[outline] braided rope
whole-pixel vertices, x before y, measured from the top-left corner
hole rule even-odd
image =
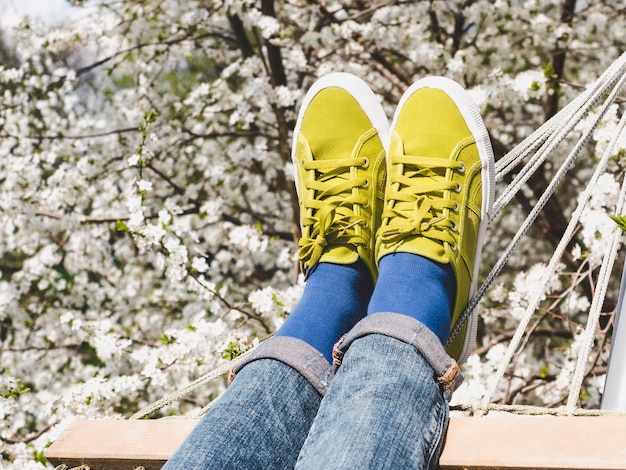
[[[587,113],[590,108],[620,76],[623,72],[626,59],[626,53],[624,53],[606,69],[599,78],[549,120],[537,129],[523,141],[495,163],[496,171],[496,180],[500,180],[505,175],[511,172],[525,159],[547,140],[555,135],[556,131],[573,118],[577,111],[584,108]]]
[[[586,188],[581,195],[578,205],[572,215],[569,223],[539,283],[540,286],[547,286],[550,279],[554,274],[567,246],[575,233],[578,222],[595,186],[599,178],[604,172],[607,163],[611,155],[608,148],[603,155]],[[538,289],[531,298],[514,335],[510,342],[506,352],[488,386],[487,391],[481,401],[480,408],[486,409],[494,395],[498,384],[503,377],[524,335],[531,318],[538,307],[544,293],[544,289]],[[602,107],[594,123],[585,134],[590,134],[611,105],[615,100],[626,82],[626,74],[624,74]],[[573,162],[575,148],[557,173],[561,179]],[[531,213],[535,212],[538,207],[543,208],[542,201],[544,194]],[[579,141],[586,140],[590,135],[582,135]],[[550,183],[551,187],[555,180]]]
[[[576,409],[580,392],[586,373],[586,365],[591,354],[595,333],[598,325],[602,307],[605,298],[610,276],[615,262],[622,235],[622,231],[616,227],[611,235],[609,251],[603,260],[596,284],[597,288],[591,306],[584,335],[568,397],[566,408],[571,414]],[[602,161],[606,161],[617,152],[618,143],[623,135],[626,124],[626,114],[624,113],[618,125],[618,129],[604,153]],[[622,185],[616,209],[617,214],[622,214],[626,206],[626,177]]]
[[[186,386],[173,392],[133,414],[129,419],[141,419],[150,415],[170,404],[189,394],[198,388],[217,379],[234,368],[246,359],[257,347],[253,347],[233,360],[221,366],[202,376]]]
[[[594,118],[590,127],[581,136],[572,150],[550,182],[548,186],[485,279],[481,286],[468,304],[451,333],[447,345],[458,335],[480,301],[510,258],[514,250],[530,228],[575,161],[584,146],[597,126],[617,97],[623,86],[626,72],[626,52],[616,62],[615,67],[610,68],[613,75],[607,77],[606,73],[602,75],[603,83],[599,79],[592,88],[597,91],[591,94],[597,98],[602,95],[619,79],[619,85],[614,87],[612,92],[605,102],[600,111]],[[542,145],[538,159],[543,158],[551,153],[567,134],[562,132],[567,128],[571,131],[574,127],[588,112],[591,105],[585,107],[585,113],[581,108],[571,118],[577,121],[566,125],[559,124],[558,142],[555,137]],[[524,179],[512,182],[495,204],[490,220],[492,222],[494,218],[522,187],[530,175]],[[536,146],[536,138],[528,138],[519,145],[524,148]],[[530,163],[534,171],[540,166],[537,160]],[[572,110],[567,108],[566,115]],[[551,123],[548,128],[552,127],[556,123]],[[562,120],[562,115],[556,122]],[[524,154],[523,150],[520,155]]]
[[[565,407],[549,408],[537,406],[525,405],[507,405],[491,403],[484,408],[465,404],[452,405],[450,407],[451,413],[456,411],[479,416],[485,412],[493,412],[529,416],[626,416],[626,412],[612,410],[592,409],[584,409],[580,408],[570,411]]]

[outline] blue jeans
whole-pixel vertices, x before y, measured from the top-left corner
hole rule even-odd
[[[268,347],[260,350],[238,373],[230,387],[201,421],[163,469],[342,469],[436,468],[448,421],[448,398],[461,379],[455,362],[447,356],[437,338],[414,319],[393,314],[377,314],[361,321],[340,344],[336,357],[342,363],[329,385],[333,370],[329,364],[319,360],[321,355],[303,342],[283,337],[284,343],[267,341]]]

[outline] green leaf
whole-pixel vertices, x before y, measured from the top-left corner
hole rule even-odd
[[[174,343],[176,339],[175,337],[170,336],[165,333],[163,333],[159,339],[164,345],[169,345]]]
[[[222,355],[223,360],[224,359],[233,360],[244,352],[239,345],[231,341],[224,351]]]
[[[626,215],[620,214],[614,216],[610,215],[609,216],[616,224],[622,231],[626,232]]]
[[[43,465],[45,465],[49,463],[43,451],[41,451],[35,450],[33,454],[34,460],[34,461]]]
[[[155,111],[151,111],[144,113],[144,117],[145,121],[147,124],[154,123],[156,120],[158,116],[158,113]]]
[[[554,70],[552,66],[552,64],[549,64],[545,66],[544,65],[543,70],[544,75],[547,79],[551,79],[554,78]]]
[[[31,389],[20,384],[18,388],[13,388],[6,390],[0,390],[0,398],[17,400],[21,395],[28,393],[32,390]]]

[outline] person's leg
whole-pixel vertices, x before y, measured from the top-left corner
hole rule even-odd
[[[448,400],[462,378],[457,362],[449,356],[442,344],[455,326],[475,286],[480,245],[493,198],[493,157],[480,115],[459,86],[444,79],[429,79],[412,86],[401,100],[392,125],[391,145],[389,150],[385,208],[377,238],[377,255],[380,271],[367,316],[340,340],[333,356],[340,366],[325,396],[297,462],[296,469],[381,468],[423,469],[436,467],[447,424]],[[459,341],[453,341],[449,353],[459,360],[464,358],[474,338],[463,331]]]
[[[245,470],[292,469],[298,454],[319,407],[321,395],[307,379],[293,368],[276,359],[261,359],[250,363],[241,370],[229,387],[202,419],[185,441],[163,468],[167,470],[199,470],[240,469]]]
[[[361,468],[371,470],[396,468],[405,470],[427,468],[434,468],[437,464],[448,420],[448,407],[433,369],[413,345],[386,335],[368,333],[351,344],[320,408],[299,457],[296,469],[330,469]],[[451,388],[460,375],[452,370]],[[445,359],[443,347],[439,347]],[[439,341],[432,335],[434,341]]]
[[[296,306],[275,334],[276,337],[299,338],[323,354],[328,362],[332,362],[332,347],[340,337],[348,331],[360,320],[364,317],[367,309],[367,304],[373,288],[372,278],[365,264],[360,261],[347,265],[334,264],[323,262],[319,263],[307,279],[302,297]]]
[[[273,337],[262,343],[238,369],[232,384],[167,464],[165,469],[275,469],[292,468],[332,375],[331,358],[333,344],[365,316],[377,271],[373,254],[373,231],[382,211],[382,192],[379,182],[384,180],[385,154],[381,134],[386,134],[388,123],[378,100],[364,82],[349,74],[331,74],[317,81],[305,97],[294,133],[293,157],[300,203],[302,236],[298,256],[307,280],[301,301]]]
[[[390,129],[391,140],[387,162],[388,179],[385,192],[385,208],[377,235],[376,255],[381,273],[370,303],[368,315],[386,311],[407,315],[425,324],[446,344],[448,353],[460,363],[466,359],[474,345],[476,330],[476,311],[471,315],[466,325],[457,324],[470,298],[476,291],[482,246],[493,203],[495,182],[494,158],[488,134],[477,107],[463,88],[451,80],[441,77],[428,77],[413,84],[401,98]],[[461,332],[453,338],[447,338],[457,328]]]
[[[437,335],[441,343],[445,343],[450,332],[451,312],[454,305],[454,301],[456,284],[454,275],[450,264],[438,263],[425,257],[403,252],[389,253],[380,259],[379,264],[380,275],[367,309],[369,315],[376,314],[380,312],[395,312],[414,317],[422,322]],[[414,291],[407,290],[407,286],[416,286]]]
[[[300,218],[302,234],[298,255],[301,270],[307,277],[304,293],[298,305],[275,335],[298,338],[317,349],[330,361],[333,344],[365,316],[377,269],[374,259],[374,230],[381,215],[386,152],[382,143],[387,140],[388,121],[378,99],[364,82],[355,76],[343,73],[334,73],[326,76],[316,82],[306,95],[294,130],[293,157],[300,208]]]

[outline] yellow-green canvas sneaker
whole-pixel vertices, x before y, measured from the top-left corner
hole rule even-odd
[[[294,132],[292,153],[299,203],[302,234],[298,255],[303,273],[309,272],[320,262],[352,264],[361,257],[376,280],[377,270],[374,255],[375,220],[379,220],[382,210],[386,151],[383,144],[388,141],[388,120],[378,99],[365,82],[355,76],[345,73],[332,73],[317,80],[304,97]]]
[[[451,321],[453,331],[470,298],[476,291],[481,249],[489,216],[493,205],[495,180],[494,159],[489,137],[477,107],[459,84],[443,77],[428,77],[413,84],[401,98],[390,128],[390,142],[387,161],[387,180],[385,194],[385,206],[377,239],[376,256],[377,260],[390,253],[405,252],[420,255],[440,263],[450,263],[456,279],[456,299]],[[467,323],[446,347],[448,353],[460,363],[466,360],[474,346],[477,324],[477,316],[474,310]],[[419,292],[416,286],[416,294],[427,296],[428,292]]]

